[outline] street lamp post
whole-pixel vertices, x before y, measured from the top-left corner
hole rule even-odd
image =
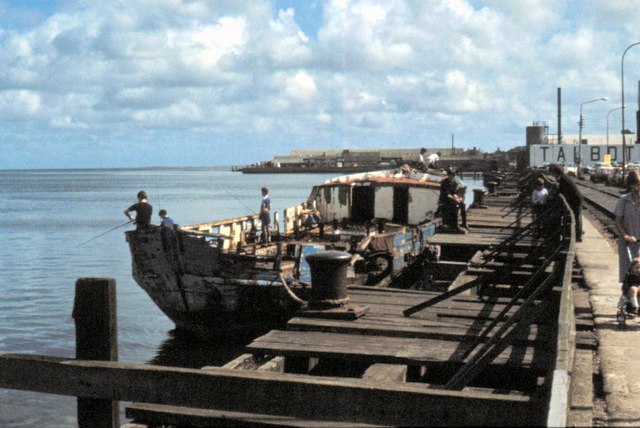
[[[609,98],[605,97],[595,99],[591,100],[581,103],[580,107],[579,126],[578,152],[577,173],[579,178],[582,178],[581,165],[582,139],[583,117],[582,111],[585,104],[591,103],[599,101],[605,101]]]
[[[625,108],[622,106],[609,110],[609,111],[607,115],[607,129],[606,140],[607,150],[607,154],[609,154],[609,117],[612,112]]]
[[[625,50],[622,56],[621,61],[621,103],[622,107],[621,111],[622,117],[622,144],[623,176],[624,178],[626,175],[626,166],[627,162],[626,155],[625,115],[624,84],[624,58],[628,50],[634,46],[639,45],[640,43],[639,41],[628,46]]]

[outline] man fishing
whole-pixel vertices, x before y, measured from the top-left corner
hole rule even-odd
[[[147,201],[147,196],[146,191],[142,190],[137,193],[138,202],[125,209],[124,213],[130,220],[135,221],[137,229],[142,229],[147,228],[151,224],[151,220],[153,208]],[[135,220],[131,215],[131,211],[135,211],[136,215]]]
[[[262,234],[261,238],[262,244],[266,244],[271,241],[270,236],[270,230],[269,230],[271,219],[271,201],[269,195],[269,191],[267,187],[263,187],[261,190],[262,198],[259,211],[259,218],[262,224]]]

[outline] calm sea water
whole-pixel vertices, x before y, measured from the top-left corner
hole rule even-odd
[[[101,236],[97,236],[127,221],[122,211],[136,201],[135,194],[142,189],[146,190],[154,210],[153,222],[158,224],[157,212],[164,207],[176,223],[184,225],[256,213],[259,207],[261,186],[269,187],[274,210],[281,211],[306,199],[313,184],[319,183],[335,174],[285,174],[247,175],[222,169],[193,169],[0,171],[0,236],[4,237],[0,255],[0,352],[22,353],[75,358],[75,329],[72,315],[75,281],[81,277],[113,277],[117,284],[119,361],[133,363],[150,363],[191,367],[223,364],[242,352],[243,343],[207,343],[175,335],[172,324],[152,303],[131,277],[131,262],[123,231],[133,227],[126,225]],[[0,389],[0,427],[76,427],[76,398]],[[478,183],[466,181],[470,188],[479,187]],[[126,422],[122,411],[122,423]]]

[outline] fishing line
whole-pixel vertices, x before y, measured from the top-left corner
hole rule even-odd
[[[156,176],[154,179],[154,182],[156,190],[157,202],[158,206],[161,206],[161,199],[158,182],[158,178]]]
[[[114,227],[94,237],[78,245],[76,248],[81,246],[98,238],[104,235],[117,229],[133,222],[135,220],[129,220],[127,222]]]
[[[237,201],[239,202],[252,213],[254,212],[254,209],[252,208],[239,198],[230,192],[224,185],[220,185],[220,186],[226,193]]]

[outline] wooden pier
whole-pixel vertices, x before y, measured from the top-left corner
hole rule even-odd
[[[438,425],[509,426],[566,424],[575,338],[574,308],[571,294],[574,239],[571,212],[563,200],[551,214],[534,222],[526,206],[517,206],[517,193],[503,186],[501,194],[487,195],[487,208],[469,209],[470,234],[435,234],[432,244],[442,246],[440,261],[425,261],[418,283],[411,289],[349,287],[350,305],[369,309],[357,318],[303,312],[289,321],[284,329],[271,331],[248,344],[245,354],[221,367],[207,367],[197,370],[126,364],[109,361],[72,361],[46,357],[0,355],[0,387],[30,390],[105,400],[136,401],[126,407],[126,415],[140,427],[166,425],[189,426],[417,426]],[[544,238],[538,232],[542,220],[546,226]]]

